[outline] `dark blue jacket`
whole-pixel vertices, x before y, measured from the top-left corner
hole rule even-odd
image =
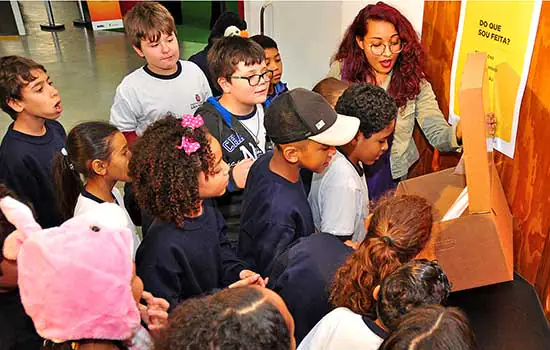
[[[186,219],[183,228],[179,228],[173,223],[163,222],[156,219],[149,229],[136,254],[136,268],[137,274],[143,281],[145,290],[151,292],[154,296],[165,298],[170,304],[170,311],[181,302],[188,298],[206,293],[218,288],[222,288],[238,280],[240,271],[247,268],[243,262],[237,258],[235,252],[225,237],[225,221],[211,200],[204,202],[202,215],[196,218]]]
[[[58,206],[55,194],[52,167],[52,163],[55,155],[60,153],[65,144],[66,133],[62,125],[58,121],[45,120],[46,133],[42,136],[32,136],[13,130],[13,123],[9,126],[0,146],[0,181],[17,194],[23,200],[31,203],[35,211],[37,222],[44,228],[59,226],[63,221]]]
[[[290,245],[299,238],[312,234],[315,230],[311,210],[301,180],[295,184],[274,173],[269,168],[269,163],[274,153],[268,152],[257,160],[250,169],[245,188],[241,219],[241,229],[239,237],[239,256],[252,266],[254,270],[262,275],[269,276],[272,261]]]
[[[298,344],[309,332],[332,308],[329,302],[330,289],[336,271],[345,261],[348,256],[352,253],[353,249],[346,245],[336,236],[326,233],[318,233],[300,239],[292,245],[274,261],[269,283],[269,287],[279,294],[285,302],[294,318],[295,324],[295,336]]]

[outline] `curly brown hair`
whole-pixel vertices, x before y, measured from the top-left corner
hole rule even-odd
[[[200,128],[194,129],[187,127],[182,127],[180,120],[169,114],[164,118],[150,125],[140,139],[134,145],[132,158],[129,164],[129,174],[132,179],[132,187],[140,207],[154,217],[164,221],[173,222],[179,227],[183,227],[185,217],[200,209],[200,201],[198,183],[198,174],[203,171],[207,176],[212,172],[214,158],[209,143],[209,136],[206,131]],[[195,140],[200,144],[200,148],[195,152],[189,155],[183,150],[177,148],[181,143],[184,136]]]
[[[423,198],[412,195],[399,195],[381,199],[374,211],[368,230],[367,235],[356,251],[351,254],[336,272],[330,294],[330,301],[337,307],[346,307],[356,313],[376,318],[373,295],[373,290],[381,281],[398,267],[412,259],[423,249],[430,238],[433,219],[431,205]]]

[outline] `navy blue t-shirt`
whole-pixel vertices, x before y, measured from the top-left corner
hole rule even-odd
[[[136,273],[143,281],[145,290],[158,297],[165,298],[170,304],[170,311],[185,299],[206,293],[218,288],[222,288],[238,280],[240,271],[248,267],[236,257],[236,253],[225,236],[226,227],[224,219],[211,200],[206,200],[203,205],[203,213],[200,217],[185,219],[184,228],[179,228],[173,223],[154,220],[138,249],[136,255]]]
[[[269,276],[272,262],[281,253],[291,244],[299,238],[312,234],[315,230],[311,211],[303,185],[301,181],[293,183],[269,170],[269,163],[274,153],[269,152],[257,159],[251,168],[247,178],[241,216],[241,229],[239,237],[239,256],[263,276]]]
[[[44,228],[59,226],[63,221],[58,208],[54,187],[52,165],[55,154],[61,151],[65,144],[66,132],[58,121],[45,120],[46,133],[42,136],[32,136],[13,130],[13,122],[9,127],[2,141],[0,148],[0,181],[17,194],[21,200],[31,203],[35,211],[37,222]]]
[[[298,345],[309,332],[332,308],[329,302],[330,289],[336,271],[345,261],[348,256],[352,253],[353,249],[345,244],[336,236],[326,233],[318,233],[300,239],[275,259],[268,287],[272,289],[282,297],[294,318],[295,324],[295,335]]]

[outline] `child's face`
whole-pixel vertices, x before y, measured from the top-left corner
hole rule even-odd
[[[297,148],[297,157],[301,168],[304,168],[317,173],[322,173],[329,165],[333,155],[335,154],[336,150],[334,146],[329,146],[310,140],[305,140],[303,146]]]
[[[21,89],[21,100],[12,100],[8,101],[9,106],[18,113],[24,113],[31,116],[54,120],[58,118],[63,111],[57,89],[54,88],[51,81],[46,73],[40,69],[34,69],[30,72],[36,79],[30,82]]]
[[[128,174],[128,165],[131,158],[131,152],[129,149],[126,138],[124,136],[121,132],[118,132],[113,135],[111,142],[111,155],[110,160],[107,167],[107,174],[112,180],[128,182],[130,181]]]
[[[214,157],[213,167],[211,173],[207,175],[204,172],[200,172],[198,176],[199,190],[199,196],[202,198],[206,198],[219,197],[225,193],[229,179],[229,167],[226,162],[222,158],[222,150],[220,144],[216,139],[209,135],[209,142],[212,153]]]
[[[265,57],[267,68],[273,72],[273,77],[271,80],[271,84],[274,85],[278,84],[281,80],[283,72],[283,65],[281,57],[278,49],[274,48],[268,48],[264,50]]]
[[[179,58],[179,47],[175,32],[169,35],[162,33],[158,41],[152,42],[148,40],[141,40],[141,49],[134,46],[134,50],[138,53],[138,55],[146,59],[148,68],[155,73],[162,75],[168,75],[173,73],[174,69],[176,69]]]
[[[260,79],[258,84],[252,87],[247,79],[233,78],[227,80],[221,78],[221,86],[224,92],[229,94],[237,101],[245,105],[251,106],[265,102],[267,96],[269,85],[269,79],[267,81],[265,76]],[[251,77],[254,75],[259,75],[264,73],[268,70],[265,63],[257,64],[246,66],[243,62],[239,62],[234,73],[233,72],[232,77]]]
[[[365,138],[362,132],[358,132],[357,139],[357,143],[354,151],[361,162],[366,165],[373,165],[382,155],[382,154],[388,150],[388,144],[387,139],[393,132],[395,125],[395,119],[388,126],[379,132],[372,134],[370,138]]]

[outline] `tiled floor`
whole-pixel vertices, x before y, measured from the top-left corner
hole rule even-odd
[[[55,86],[59,89],[65,111],[60,120],[67,130],[79,122],[90,120],[108,120],[110,108],[116,87],[125,75],[143,64],[143,60],[136,55],[126,40],[124,33],[103,31],[93,31],[74,27],[71,22],[78,17],[78,8],[76,2],[66,1],[52,1],[56,22],[65,24],[66,30],[53,33],[42,31],[39,25],[48,21],[43,1],[21,1],[21,9],[28,35],[10,40],[0,40],[0,56],[9,55],[20,55],[30,57],[45,66]],[[202,43],[180,42],[180,54],[186,58],[204,47]],[[11,120],[8,115],[0,111],[0,136],[4,134]]]

